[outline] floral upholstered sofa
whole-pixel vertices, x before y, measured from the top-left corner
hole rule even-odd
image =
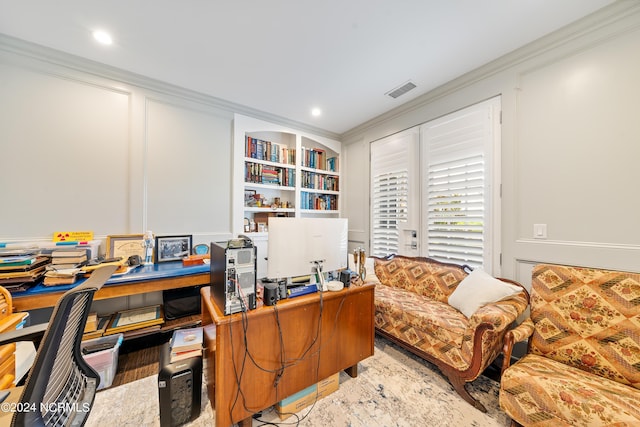
[[[466,383],[475,380],[502,350],[504,334],[528,305],[528,293],[521,285],[504,279],[498,280],[479,270],[468,273],[471,268],[443,263],[427,258],[391,256],[386,258],[371,257],[367,272],[375,271],[375,275],[368,274],[364,282],[375,282],[375,326],[377,332],[417,355],[435,364],[448,379],[461,397],[478,409],[485,412],[484,406],[471,396],[465,388]]]
[[[517,423],[528,426],[640,426],[640,274],[556,265],[537,265],[532,272],[531,317],[505,336],[505,354],[510,354],[513,343],[528,339],[528,353],[510,367],[506,356],[501,382],[499,400],[501,408]]]

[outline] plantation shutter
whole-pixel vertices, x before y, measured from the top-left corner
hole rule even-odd
[[[490,267],[489,260],[489,216],[491,204],[491,183],[489,170],[493,132],[492,104],[483,103],[449,115],[422,126],[423,147],[425,155],[422,200],[426,255],[440,261],[467,264],[473,267]]]
[[[412,185],[412,166],[415,162],[417,147],[417,139],[418,135],[417,129],[410,132],[401,133],[372,143],[371,148],[371,183],[372,187],[371,201],[372,205],[371,222],[371,253],[375,256],[383,256],[402,253],[404,244],[402,240],[401,231],[408,223],[411,215],[410,204],[411,190],[418,185]]]

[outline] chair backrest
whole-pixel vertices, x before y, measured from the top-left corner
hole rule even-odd
[[[386,285],[407,290],[434,300],[446,303],[448,298],[462,280],[467,276],[471,269],[466,266],[440,262],[431,258],[394,255],[386,258],[379,258],[373,257],[375,262],[375,272],[380,282]]]
[[[31,411],[18,411],[12,419],[12,426],[83,426],[94,400],[96,389],[100,381],[99,376],[84,360],[81,354],[80,347],[83,332],[95,293],[111,276],[118,266],[105,266],[95,270],[84,283],[66,292],[57,303],[26,382],[21,401],[29,403]]]
[[[589,268],[542,264],[534,267],[532,275],[531,315],[535,328],[529,344],[529,351],[612,380],[640,388],[640,274]]]

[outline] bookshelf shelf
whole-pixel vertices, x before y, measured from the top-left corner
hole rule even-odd
[[[341,142],[241,115],[234,115],[234,182],[237,183],[233,194],[237,196],[233,211],[234,232],[241,233],[256,232],[258,227],[257,223],[267,221],[269,216],[290,216],[297,217],[312,216],[316,213],[338,217],[340,213],[340,162]]]
[[[245,162],[249,162],[257,164],[261,164],[263,165],[276,167],[294,169],[297,167],[293,164],[279,163],[265,160],[261,160],[249,157],[245,157]]]
[[[310,209],[302,209],[301,211],[304,213],[311,214],[332,215],[339,214],[339,211],[335,210],[330,210]]]
[[[283,208],[273,209],[269,207],[245,207],[244,211],[247,212],[262,212],[267,213],[271,212],[280,213],[295,213],[295,209],[291,208]]]
[[[258,277],[266,276],[266,264],[268,233],[268,218],[274,216],[305,217],[341,217],[341,177],[340,168],[341,142],[332,139],[241,115],[237,113],[234,117],[233,174],[233,184],[232,231],[236,234],[245,234],[252,238],[257,248]]]

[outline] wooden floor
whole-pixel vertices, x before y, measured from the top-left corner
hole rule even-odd
[[[125,353],[120,354],[118,358],[118,368],[111,387],[113,387],[131,382],[143,378],[157,374],[159,367],[159,352],[162,345],[156,345]]]

